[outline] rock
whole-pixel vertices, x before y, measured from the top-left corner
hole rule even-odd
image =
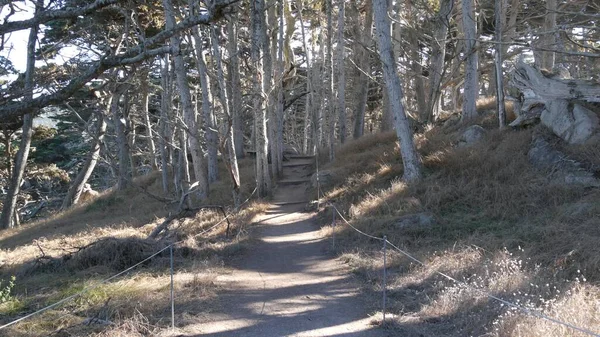
[[[591,172],[582,167],[581,163],[570,159],[563,153],[552,147],[550,143],[540,135],[535,135],[528,153],[528,158],[532,165],[541,170],[550,171],[549,178],[566,185],[577,185],[585,187],[600,187],[600,180]]]
[[[459,121],[460,123],[460,117],[458,114],[454,114],[452,115],[444,121],[443,126],[444,127],[448,127],[457,124]]]
[[[335,176],[332,172],[327,170],[323,170],[318,173],[318,177],[320,186],[323,187],[331,186],[334,184],[334,180]],[[317,186],[317,173],[314,173],[311,177],[311,186],[314,188],[318,187]]]
[[[487,134],[487,130],[482,127],[478,125],[472,125],[467,128],[462,134],[459,142],[459,146],[466,146],[471,145],[477,142],[483,138]]]
[[[394,226],[399,229],[421,228],[428,227],[432,226],[435,221],[435,219],[433,215],[429,213],[422,212],[422,213],[411,214],[403,216],[399,218],[394,222]]]
[[[555,100],[549,102],[546,108],[541,115],[541,122],[551,130],[558,136],[570,144],[582,144],[589,140],[598,130],[600,126],[600,121],[597,114],[590,110],[576,103],[571,105],[565,100]]]
[[[313,212],[318,211],[318,206],[319,204],[317,200],[313,200],[309,202],[305,205],[305,206],[304,210],[307,212]]]
[[[91,185],[86,183],[79,198],[78,203],[84,203],[93,200],[99,196],[99,192],[96,191],[91,188]]]

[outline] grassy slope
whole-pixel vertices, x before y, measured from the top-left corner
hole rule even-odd
[[[211,210],[202,211],[194,217],[172,224],[173,230],[160,240],[146,240],[147,236],[175,206],[168,206],[136,188],[117,193],[109,191],[93,201],[47,219],[13,230],[0,232],[0,279],[8,280],[12,274],[18,276],[11,300],[0,305],[0,325],[73,294],[140,261],[173,241],[185,240],[174,249],[175,263],[175,290],[178,300],[177,307],[177,323],[185,322],[187,315],[210,310],[215,304],[216,289],[212,282],[218,273],[224,272],[223,260],[235,254],[246,245],[244,232],[233,239],[225,239],[225,226],[221,226],[201,237],[193,236],[223,219],[221,214]],[[0,332],[0,336],[45,336],[49,334],[85,336],[92,334],[111,336],[145,336],[160,332],[170,324],[169,285],[169,259],[167,250],[139,268],[93,290],[66,304]],[[211,186],[211,197],[204,204],[231,204],[231,195],[227,172],[222,167],[221,180]],[[232,216],[234,234],[264,208],[262,204],[251,202],[240,212]],[[252,161],[246,159],[240,163],[244,198],[252,192]],[[161,195],[160,178],[157,173],[135,180],[137,185],[144,186],[154,195]],[[98,324],[80,324],[87,318],[97,318],[115,323],[109,326]]]
[[[552,316],[600,332],[600,312],[597,306],[600,299],[600,190],[552,185],[545,178],[545,172],[539,172],[528,163],[527,154],[532,131],[493,130],[494,121],[487,119],[479,122],[491,130],[485,140],[471,147],[459,148],[455,146],[462,130],[459,126],[434,128],[416,137],[417,146],[423,157],[425,176],[422,182],[408,186],[397,179],[403,174],[395,135],[391,133],[370,135],[346,145],[338,151],[336,160],[322,169],[334,172],[334,184],[324,188],[325,199],[332,201],[347,214],[352,224],[368,233],[379,236],[387,235],[388,239],[426,262],[426,266],[419,266],[392,252],[389,285],[390,307],[395,316],[395,327],[402,336],[578,336],[571,330],[515,313],[470,288],[456,285],[436,275],[435,270],[447,273],[475,287],[529,307],[539,309]],[[362,237],[345,226],[338,226],[337,246],[342,256],[365,282],[366,290],[374,292],[381,291],[381,246],[379,242]],[[399,228],[394,221],[401,216],[420,212],[431,213],[436,220],[432,226]],[[568,148],[571,155],[590,163],[599,161],[598,150],[600,144]],[[379,296],[373,295],[372,310],[380,310]],[[331,220],[330,209],[322,213],[324,224]]]

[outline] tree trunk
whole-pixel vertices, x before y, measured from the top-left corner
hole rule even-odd
[[[495,36],[496,40],[495,51],[495,59],[496,93],[496,103],[500,130],[506,126],[506,115],[504,99],[503,70],[502,65],[503,55],[502,37],[504,17],[505,10],[504,7],[504,0],[495,0]]]
[[[371,73],[371,64],[369,58],[369,52],[367,48],[371,46],[373,20],[371,0],[366,0],[365,4],[366,8],[363,34],[362,35],[362,46],[358,46],[358,53],[359,59],[358,63],[360,68],[357,89],[357,104],[355,110],[355,116],[353,138],[357,139],[363,136],[364,132],[365,115],[367,106],[370,80],[368,75]]]
[[[309,153],[310,131],[315,129],[313,124],[311,127],[313,105],[315,104],[314,94],[312,84],[314,70],[312,67],[312,61],[310,57],[310,52],[307,46],[307,40],[305,30],[305,26],[302,14],[304,0],[298,2],[298,14],[300,25],[303,48],[305,52],[307,73],[306,84],[306,89],[308,93],[306,99],[304,119],[302,146],[302,153],[306,154]]]
[[[446,39],[450,23],[450,19],[452,15],[453,4],[453,0],[439,0],[440,9],[435,19],[434,24],[436,28],[433,35],[430,68],[430,73],[429,90],[427,110],[427,122],[434,122],[436,117],[440,112],[441,84],[442,78],[445,72]]]
[[[284,48],[292,50],[284,45],[284,4],[285,0],[278,0],[279,20],[279,29],[278,40],[277,61],[278,68],[277,72],[278,76],[276,106],[275,112],[276,116],[276,133],[275,137],[272,141],[276,143],[276,152],[271,155],[277,160],[275,166],[278,177],[283,174],[283,136],[284,102],[284,55]],[[293,58],[293,55],[289,55],[290,58]],[[293,24],[293,22],[288,22],[288,24]],[[289,38],[285,40],[289,42]]]
[[[158,164],[156,154],[156,150],[150,117],[149,106],[149,101],[150,93],[149,95],[148,75],[149,71],[143,71],[141,77],[141,93],[142,97],[141,100],[143,116],[144,121],[146,130],[146,134],[149,150],[148,160],[153,170],[155,170],[158,168]]]
[[[160,133],[159,142],[161,161],[161,166],[162,186],[165,193],[169,193],[169,185],[168,181],[169,175],[169,164],[170,164],[168,147],[170,142],[168,140],[170,136],[173,132],[169,124],[170,122],[169,113],[171,109],[171,93],[169,77],[169,55],[165,54],[163,64],[161,67],[161,85],[162,89],[161,98],[161,105],[160,126],[159,131]]]
[[[557,7],[557,0],[546,0],[546,14],[544,19],[544,23],[542,35],[540,38],[540,47],[546,49],[556,49],[556,36],[555,32],[556,27]],[[547,70],[552,71],[555,63],[555,52],[550,50],[541,50],[541,58],[540,67]]]
[[[333,35],[333,22],[332,17],[333,5],[332,0],[326,0],[327,22],[327,53],[326,57],[328,78],[328,100],[327,104],[328,108],[329,132],[329,157],[330,161],[334,161],[335,156],[335,103],[334,78],[333,51],[332,37]]]
[[[242,119],[243,107],[241,87],[238,50],[237,31],[237,26],[234,19],[227,21],[228,42],[229,64],[228,72],[230,85],[230,93],[229,97],[232,102],[230,112],[232,114],[234,145],[237,158],[242,158],[245,156],[244,149],[244,143]]]
[[[338,111],[339,136],[340,142],[344,145],[346,136],[346,111],[345,93],[346,89],[345,58],[345,43],[344,32],[345,26],[344,22],[345,16],[345,0],[339,0],[338,25],[338,43],[337,47],[338,51]]]
[[[196,54],[196,58],[202,92],[202,101],[201,106],[203,119],[205,128],[205,132],[207,152],[208,176],[208,184],[212,183],[218,180],[218,136],[215,116],[213,110],[211,86],[208,76],[208,73],[203,51],[203,42],[198,27],[193,27],[192,32]]]
[[[267,114],[264,97],[269,89],[266,84],[271,81],[263,78],[265,76],[262,62],[266,53],[264,46],[264,30],[265,20],[264,15],[265,7],[264,0],[256,0],[251,2],[252,20],[252,36],[251,57],[253,69],[255,76],[252,76],[254,92],[253,103],[255,136],[256,142],[256,176],[257,192],[260,197],[265,197],[270,193],[271,187],[271,180],[269,172],[268,155]]]
[[[414,96],[417,103],[417,109],[418,113],[413,116],[423,122],[428,120],[427,104],[426,101],[427,100],[425,86],[423,76],[423,67],[421,63],[421,50],[417,36],[419,32],[412,30],[407,30],[407,37],[410,47],[410,64],[413,75],[414,90]],[[418,20],[413,13],[413,8],[410,1],[406,2],[407,15],[410,20]],[[396,13],[400,13],[400,2],[396,2],[397,9]]]
[[[99,111],[96,130],[93,136],[93,143],[86,160],[75,179],[72,183],[62,203],[61,210],[65,210],[78,203],[80,197],[85,185],[93,172],[100,156],[100,150],[107,128],[107,124],[103,113]],[[109,107],[113,105],[110,98],[107,104]]]
[[[412,132],[403,105],[403,94],[401,82],[394,62],[395,58],[392,48],[390,25],[387,9],[386,0],[373,0],[373,9],[377,33],[379,54],[382,65],[384,77],[391,107],[394,115],[394,122],[396,131],[400,144],[401,155],[403,160],[404,174],[403,179],[409,182],[419,180],[421,175],[421,165],[419,156],[414,145]]]
[[[115,130],[118,147],[118,165],[117,190],[123,190],[129,186],[132,178],[132,168],[130,158],[130,153],[131,151],[128,136],[127,124],[122,110],[119,106],[119,102],[122,95],[130,88],[130,84],[119,84],[113,92],[112,98],[110,106],[110,111],[113,118],[113,122],[115,126]]]
[[[197,195],[202,200],[208,196],[208,180],[204,170],[202,149],[201,148],[196,115],[191,98],[190,89],[187,80],[187,74],[183,57],[180,46],[181,42],[178,35],[175,35],[170,38],[170,43],[173,51],[174,59],[174,69],[181,102],[181,107],[183,114],[183,119],[186,125],[188,134],[185,138],[187,139],[192,159],[192,164],[194,169],[195,179],[199,182]],[[164,12],[167,31],[176,25],[174,10],[171,0],[163,0]],[[185,158],[186,163],[188,158]]]
[[[5,229],[19,226],[19,216],[17,213],[16,205],[21,183],[23,179],[28,159],[33,131],[33,121],[35,110],[23,116],[22,137],[13,168],[12,175],[9,187],[0,217],[0,229]],[[27,47],[27,59],[24,88],[24,100],[33,100],[35,61],[35,55],[38,26],[34,25],[30,30]],[[37,0],[35,12],[38,13],[43,10],[43,0]]]
[[[240,178],[236,152],[234,142],[235,144],[233,123],[232,108],[236,103],[228,99],[225,78],[223,72],[222,61],[217,38],[214,26],[211,31],[212,39],[213,54],[216,61],[218,92],[219,99],[224,111],[225,116],[227,120],[224,142],[221,151],[224,157],[227,156],[226,164],[229,170],[233,186],[232,193],[235,210],[240,206]]]
[[[478,96],[479,87],[478,68],[478,54],[476,44],[477,27],[476,26],[475,14],[473,8],[473,0],[462,0],[462,16],[463,28],[465,36],[465,56],[466,54],[465,71],[464,98],[462,113],[462,120],[465,121],[475,118],[477,116],[476,103]]]

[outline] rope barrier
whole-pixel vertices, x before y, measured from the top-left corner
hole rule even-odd
[[[453,282],[464,286],[500,303],[516,309],[526,314],[558,324],[563,326],[586,334],[591,336],[600,337],[600,334],[584,328],[579,327],[569,323],[561,321],[534,310],[522,306],[508,301],[487,292],[481,289],[472,286],[464,281],[460,281],[455,278],[444,273],[436,270],[435,273]],[[373,239],[383,241],[388,244],[388,245],[416,263],[422,266],[426,266],[426,264],[409,253],[390,242],[386,237],[381,238],[366,233],[356,228],[346,220],[337,208],[333,203],[329,203],[346,225],[350,227],[355,231],[364,236]]]
[[[97,284],[89,287],[87,287],[76,293],[54,303],[27,315],[15,320],[1,326],[0,325],[0,330],[1,330],[22,321],[51,309],[78,297],[89,291],[93,290],[126,273],[134,269],[140,265],[150,260],[161,253],[170,248],[174,244],[170,244],[141,261],[132,266],[108,278],[101,281]]]
[[[132,270],[155,257],[168,249],[169,249],[171,258],[173,258],[172,249],[175,245],[180,244],[186,240],[180,240],[170,244],[137,263],[120,272],[109,277],[92,286],[86,287],[78,292],[56,302],[10,322],[0,326],[0,330],[4,329],[39,314],[61,305],[103,285],[120,276]],[[214,225],[198,234],[192,236],[195,238],[212,230],[225,221],[229,221],[230,213]],[[240,207],[247,203],[253,196],[257,189],[256,187],[248,198],[238,207]],[[173,265],[171,260],[171,273],[173,273]],[[173,280],[171,274],[171,288]],[[174,310],[173,303],[172,304],[172,309]],[[172,323],[174,328],[174,320]]]

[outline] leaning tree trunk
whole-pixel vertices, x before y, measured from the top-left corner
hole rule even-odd
[[[271,187],[271,180],[269,172],[268,155],[267,114],[265,103],[266,92],[270,89],[264,85],[270,81],[264,79],[262,60],[266,53],[264,46],[264,30],[265,20],[264,15],[265,7],[264,0],[256,0],[251,2],[252,20],[252,39],[251,56],[252,66],[255,74],[252,78],[252,82],[254,90],[253,104],[255,137],[256,147],[256,176],[257,192],[260,197],[265,197],[270,193]]]
[[[404,100],[401,82],[396,69],[395,56],[392,49],[390,25],[390,21],[388,16],[386,0],[373,0],[373,9],[378,40],[378,44],[379,54],[382,65],[384,78],[389,98],[391,108],[394,115],[394,122],[397,135],[400,142],[400,150],[403,161],[404,173],[403,179],[409,182],[419,180],[421,175],[421,162],[413,141],[413,135],[403,105]]]
[[[433,35],[431,56],[430,63],[430,71],[429,92],[427,106],[427,121],[432,123],[440,112],[441,84],[442,78],[444,74],[444,69],[446,50],[446,39],[448,32],[453,5],[453,0],[439,0],[440,8],[434,22],[436,27]]]
[[[0,218],[0,229],[5,229],[19,226],[19,219],[16,207],[18,195],[20,191],[20,186],[23,179],[26,165],[28,159],[33,131],[33,123],[34,113],[33,111],[23,116],[23,123],[21,140],[13,168],[11,180]],[[26,100],[33,99],[34,78],[35,64],[35,48],[38,30],[38,26],[34,25],[30,30],[27,48],[27,61],[25,77],[24,89]],[[36,7],[36,13],[42,10],[43,2],[38,0]]]
[[[183,119],[186,124],[188,136],[186,135],[194,170],[195,178],[198,183],[197,195],[201,200],[206,198],[209,192],[208,185],[208,180],[204,170],[202,149],[200,145],[200,136],[198,131],[197,118],[195,110],[192,102],[185,64],[181,50],[181,41],[179,35],[173,35],[170,39],[174,57],[174,69],[181,102],[181,106],[183,114]],[[176,24],[174,10],[171,0],[163,0],[165,21],[167,30],[173,29]]]
[[[66,210],[73,205],[77,204],[85,185],[93,172],[100,156],[101,143],[103,142],[107,127],[107,125],[104,114],[101,112],[97,112],[98,118],[96,130],[93,136],[93,142],[89,153],[86,160],[74,181],[72,183],[63,201],[61,208],[62,210]],[[108,107],[112,107],[112,96],[107,103]]]
[[[463,28],[465,36],[465,52],[466,56],[465,69],[464,99],[462,113],[462,120],[465,121],[475,118],[477,115],[476,103],[478,96],[479,87],[478,68],[478,54],[476,44],[477,29],[474,10],[473,9],[473,0],[462,0],[462,16]]]

